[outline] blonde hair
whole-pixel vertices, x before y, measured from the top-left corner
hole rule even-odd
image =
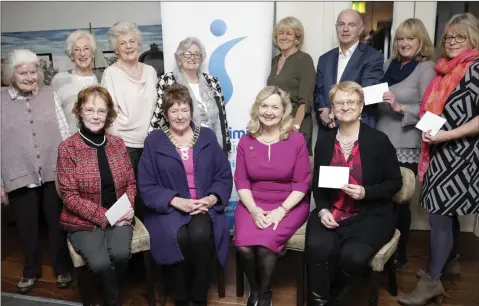
[[[345,81],[334,85],[329,92],[329,98],[332,103],[333,101],[335,96],[338,91],[344,92],[348,94],[349,95],[355,94],[359,97],[359,101],[363,104],[364,104],[364,92],[362,88],[358,83],[351,81]]]
[[[276,47],[278,47],[277,41],[277,37],[280,31],[286,28],[289,28],[293,30],[295,34],[295,38],[298,40],[298,44],[295,46],[300,50],[302,46],[304,41],[304,28],[301,22],[301,21],[294,17],[290,16],[284,18],[277,23],[273,31],[273,42]]]
[[[462,14],[457,14],[452,17],[446,25],[440,41],[441,44],[440,49],[441,53],[441,57],[447,58],[445,50],[445,44],[444,40],[447,33],[452,26],[458,34],[465,35],[470,41],[473,49],[479,50],[479,22],[477,18],[473,15],[469,13],[464,13]]]
[[[418,39],[420,43],[415,55],[414,55],[417,61],[422,61],[429,60],[433,61],[435,57],[434,47],[426,29],[423,23],[420,19],[414,18],[410,18],[403,21],[397,28],[393,42],[392,55],[392,59],[400,59],[401,57],[399,53],[397,40],[401,37],[413,37]]]
[[[283,117],[281,118],[280,125],[280,140],[287,139],[291,131],[293,124],[293,119],[291,115],[292,111],[292,106],[291,102],[287,93],[276,86],[267,86],[258,93],[255,102],[252,106],[250,116],[251,118],[247,126],[248,134],[255,138],[261,135],[262,131],[262,124],[259,119],[259,109],[262,102],[269,97],[275,94],[281,98],[282,104],[284,111]]]

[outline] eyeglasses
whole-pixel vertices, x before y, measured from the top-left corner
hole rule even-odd
[[[86,116],[92,116],[96,113],[99,117],[106,117],[108,113],[109,112],[105,109],[99,109],[95,111],[93,108],[85,108],[84,107],[83,112]]]
[[[360,104],[360,101],[358,100],[349,100],[345,101],[336,101],[332,102],[333,106],[336,108],[340,108],[345,106],[346,105],[350,107],[352,107],[356,106]]]
[[[198,59],[202,58],[202,53],[196,52],[197,53],[185,52],[182,54],[185,58],[189,58],[194,57],[196,59]]]
[[[454,36],[447,36],[443,37],[443,42],[448,43],[452,42],[452,39],[455,39],[455,42],[458,43],[462,43],[466,40],[466,36],[461,35],[458,35]]]
[[[74,54],[81,54],[82,50],[83,52],[83,53],[87,54],[91,52],[91,48],[87,47],[83,47],[85,48],[80,49],[82,48],[75,48],[73,51]]]

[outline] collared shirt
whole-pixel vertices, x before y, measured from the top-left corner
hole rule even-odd
[[[358,41],[345,52],[342,51],[341,47],[339,47],[338,63],[337,78],[336,83],[339,83],[346,67],[349,61],[357,47],[359,43],[359,41]]]
[[[70,135],[68,124],[62,108],[61,103],[55,92],[54,91],[54,96],[55,110],[56,116],[58,123],[61,136],[63,140],[67,139]],[[25,100],[34,96],[31,94],[25,95],[16,90],[13,86],[8,87],[8,92],[12,100]],[[40,186],[42,183],[42,178],[39,172],[39,184],[31,184],[26,187],[31,188]],[[28,105],[31,102],[27,102]],[[2,185],[3,187],[3,180]]]

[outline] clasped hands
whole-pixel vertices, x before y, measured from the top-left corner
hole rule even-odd
[[[279,224],[286,215],[285,210],[279,207],[271,211],[264,211],[261,207],[255,206],[250,212],[251,215],[256,226],[260,229],[265,229],[274,224],[273,229],[275,231]]]
[[[134,217],[134,211],[132,207],[128,207],[130,208],[123,213],[123,214],[114,225],[115,226],[120,226],[131,225],[132,221]]]
[[[321,112],[319,116],[319,118],[322,124],[327,127],[332,128],[336,127],[336,123],[334,120],[334,115],[329,108],[321,108],[320,110]]]
[[[170,203],[174,207],[182,211],[191,215],[203,214],[208,212],[209,209],[217,203],[218,199],[215,195],[210,195],[200,199],[189,199],[177,197],[174,197]]]
[[[365,194],[365,190],[363,186],[359,185],[351,184],[346,184],[340,189],[352,198],[356,200],[360,200],[364,198]],[[339,226],[331,212],[328,210],[320,210],[318,213],[318,217],[320,218],[321,222],[325,227],[329,229],[333,229]]]

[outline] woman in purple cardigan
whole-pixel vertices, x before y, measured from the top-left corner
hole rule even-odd
[[[218,143],[215,134],[212,130],[194,125],[191,121],[193,110],[192,100],[186,86],[174,84],[164,90],[162,108],[169,125],[151,133],[146,139],[143,153],[139,163],[138,176],[138,188],[141,196],[147,207],[144,222],[150,234],[152,256],[158,264],[167,265],[167,272],[173,282],[175,305],[189,305],[189,300],[194,305],[206,305],[208,289],[210,281],[209,277],[214,249],[220,263],[225,266],[228,251],[229,235],[224,209],[228,203],[232,188],[232,174],[229,162]]]

